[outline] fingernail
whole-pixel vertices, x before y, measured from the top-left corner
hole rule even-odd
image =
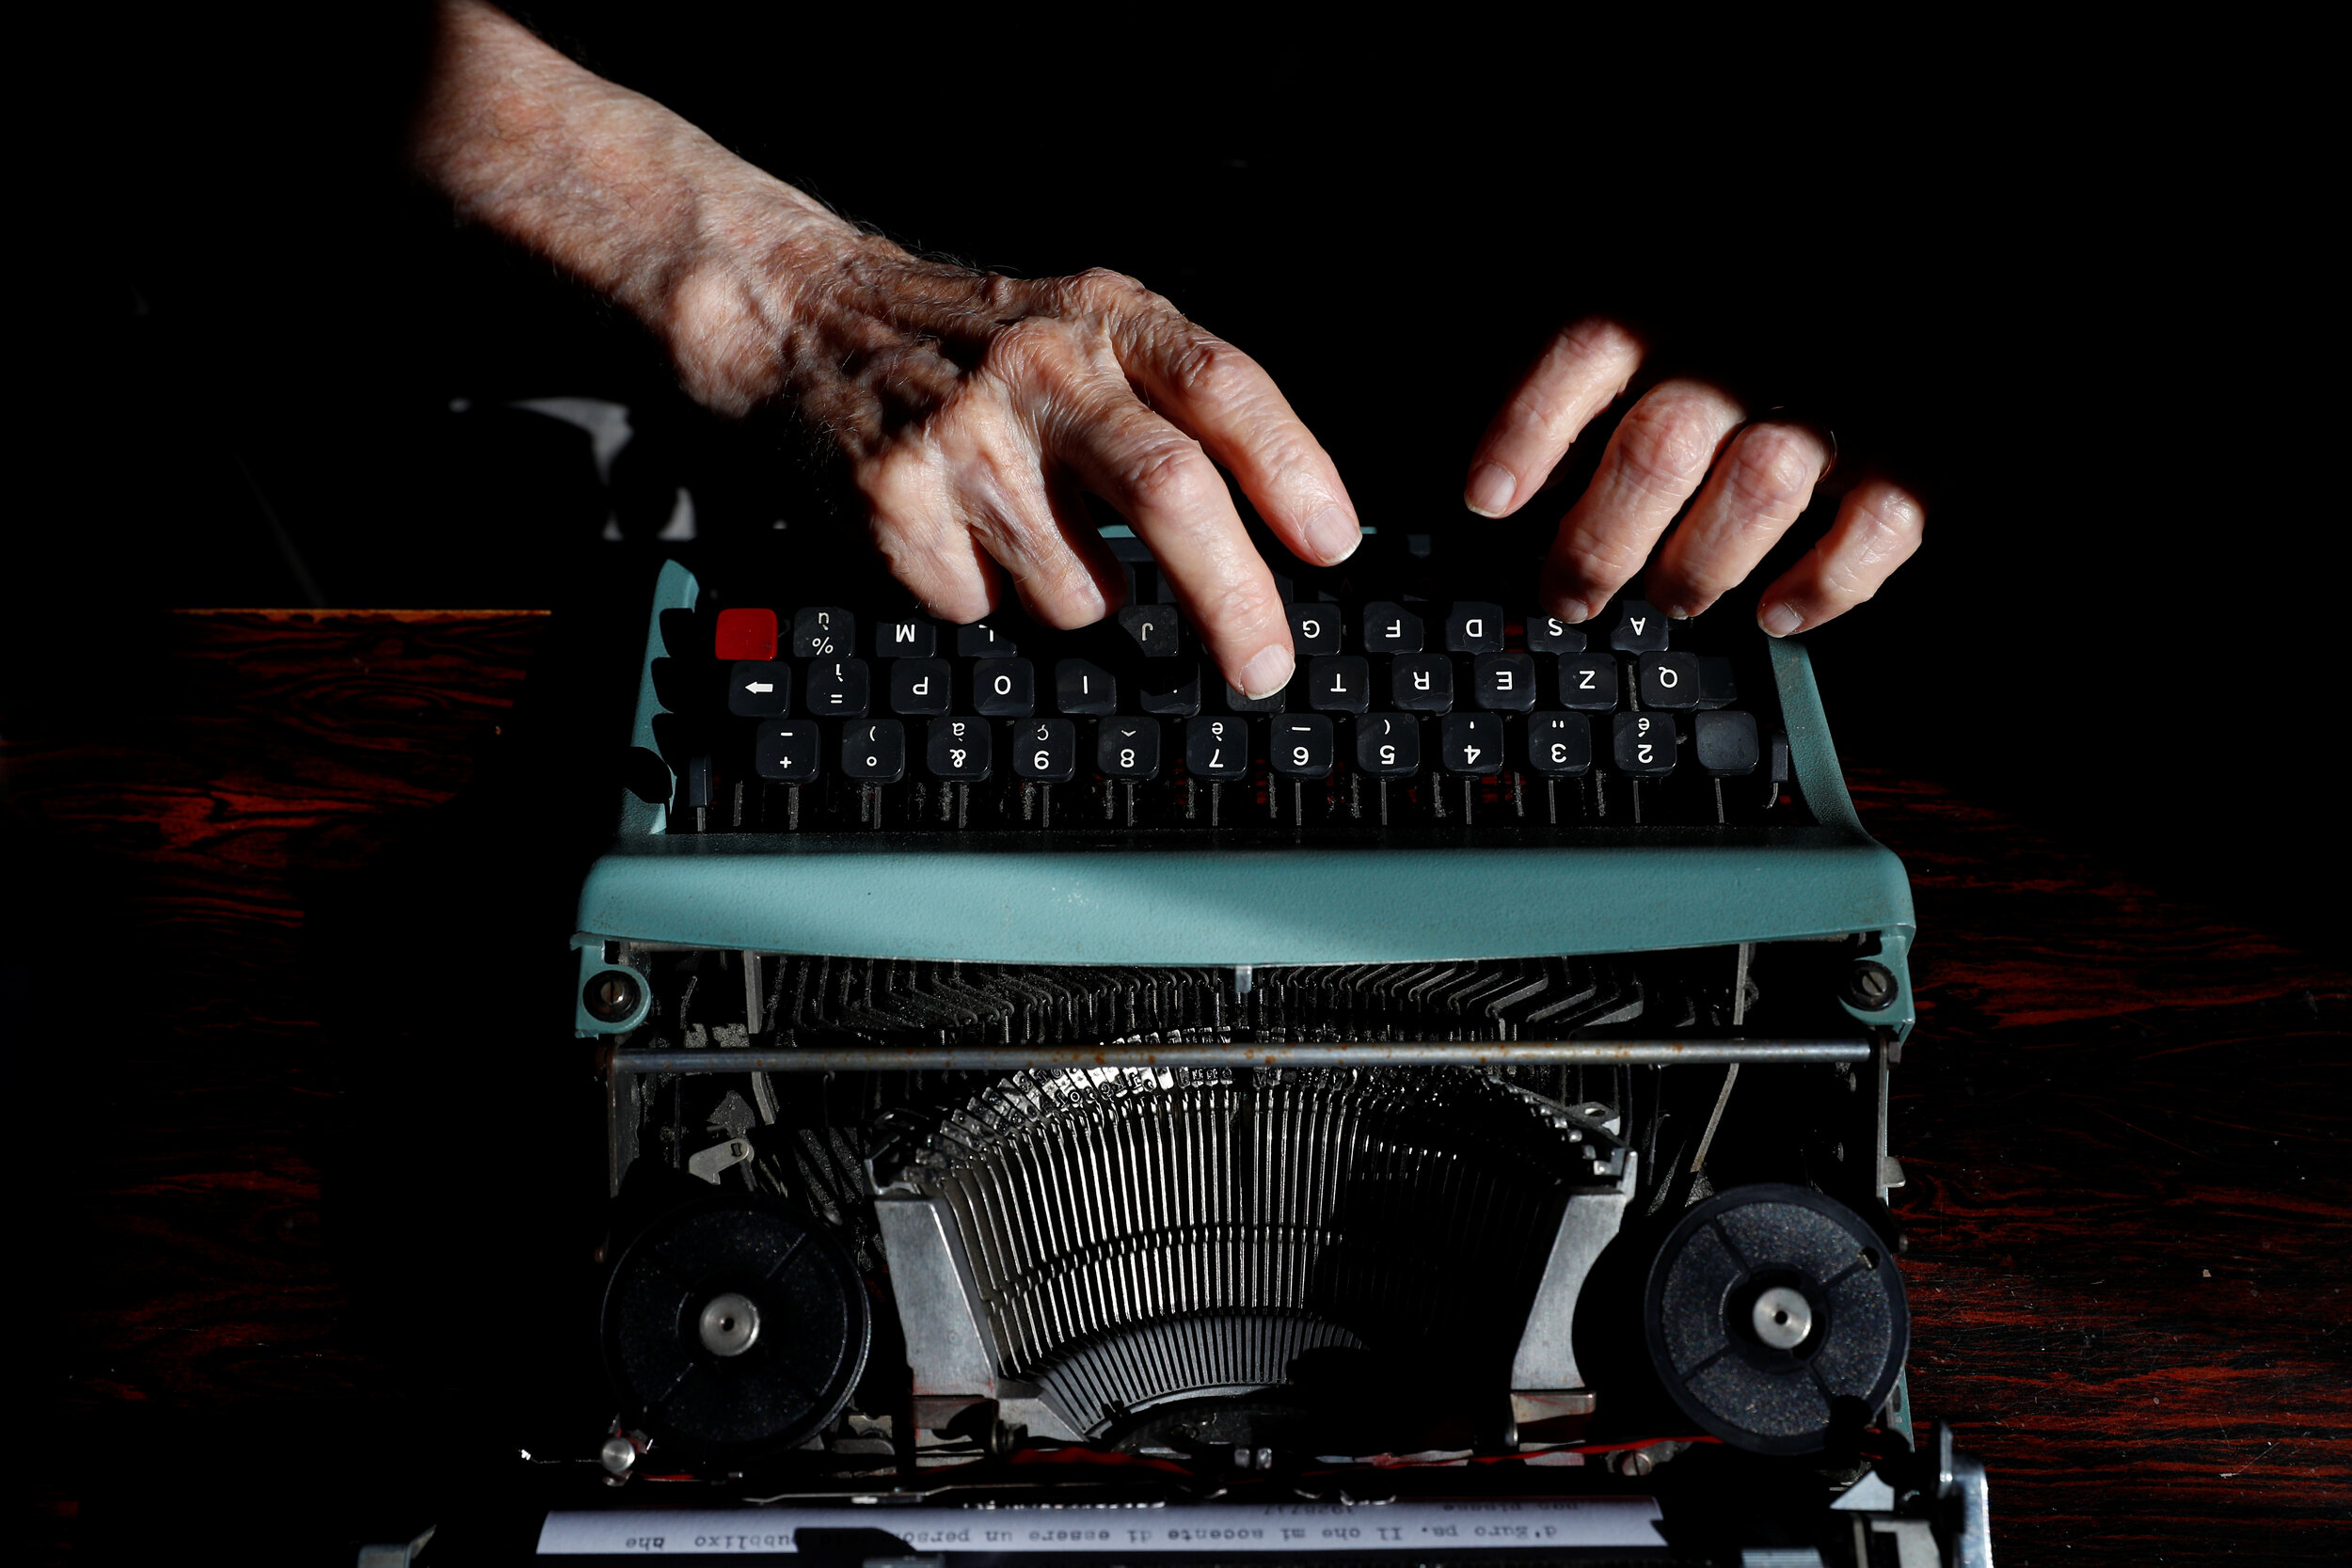
[[[1292,653],[1279,646],[1267,646],[1248,661],[1241,671],[1240,688],[1246,696],[1254,700],[1270,696],[1283,688],[1291,677],[1294,668]]]
[[[1768,634],[1776,638],[1786,637],[1799,629],[1803,624],[1803,615],[1796,610],[1785,602],[1767,607],[1759,612],[1759,625]]]
[[[1508,509],[1518,487],[1515,477],[1500,465],[1489,462],[1481,465],[1471,475],[1466,488],[1465,500],[1470,509],[1486,516],[1502,516]]]
[[[1581,624],[1590,619],[1592,611],[1583,600],[1571,598],[1560,601],[1554,611],[1557,618],[1567,624]]]
[[[1338,564],[1353,555],[1361,543],[1360,530],[1352,516],[1342,507],[1334,503],[1326,506],[1307,521],[1305,531],[1309,542],[1326,564]]]

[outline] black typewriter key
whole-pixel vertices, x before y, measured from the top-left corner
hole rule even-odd
[[[945,659],[910,657],[893,660],[889,666],[890,707],[894,713],[911,716],[946,714],[951,705],[952,666]]]
[[[1074,724],[1067,719],[1048,718],[1015,726],[1013,769],[1016,778],[1036,783],[1065,783],[1074,777],[1076,767],[1076,734]]]
[[[956,627],[956,656],[964,658],[993,657],[1009,657],[1019,652],[1015,641],[992,624],[983,622]]]
[[[990,776],[992,762],[992,727],[984,720],[958,717],[933,718],[929,724],[925,761],[928,771],[941,780],[966,783],[982,782]]]
[[[937,654],[937,628],[931,621],[920,614],[879,621],[874,627],[873,651],[877,658],[931,658]]]
[[[1584,714],[1574,712],[1544,712],[1531,715],[1527,722],[1525,752],[1530,771],[1548,777],[1581,776],[1589,769],[1591,763],[1591,741],[1589,721]]]
[[[1617,651],[1629,653],[1662,652],[1668,647],[1667,622],[1647,601],[1629,598],[1621,602],[1617,624],[1611,633],[1610,645]]]
[[[1492,713],[1464,713],[1445,716],[1440,721],[1440,762],[1447,773],[1473,776],[1490,776],[1500,772],[1502,761],[1502,720]]]
[[[1446,652],[1479,654],[1501,652],[1504,639],[1504,624],[1500,605],[1463,601],[1450,607],[1445,625],[1444,639]]]
[[[1325,603],[1289,604],[1286,610],[1294,643],[1295,655],[1301,659],[1339,654],[1341,645],[1341,619],[1338,606]]]
[[[1117,710],[1116,680],[1104,670],[1091,661],[1079,658],[1062,658],[1055,663],[1055,690],[1057,710],[1066,715],[1108,716]]]
[[[863,784],[892,784],[904,777],[906,759],[904,728],[898,720],[879,720],[844,724],[840,745],[842,772],[848,777]]]
[[[1699,661],[1701,696],[1699,705],[1705,708],[1716,708],[1725,706],[1736,701],[1738,693],[1731,659],[1719,656],[1701,656]]]
[[[1420,617],[1391,601],[1374,601],[1364,607],[1361,632],[1362,650],[1369,654],[1418,654],[1422,648],[1423,626]]]
[[[790,652],[796,657],[816,659],[853,654],[855,618],[850,610],[836,607],[813,607],[797,610],[793,615]]]
[[[1756,771],[1761,760],[1761,745],[1757,727],[1753,714],[1733,710],[1700,711],[1692,717],[1693,761],[1702,771],[1713,777],[1745,776]]]
[[[1251,755],[1246,720],[1234,717],[1196,717],[1189,721],[1186,732],[1185,761],[1186,770],[1195,777],[1211,780],[1233,780],[1246,776]]]
[[[812,662],[806,673],[806,710],[816,717],[864,718],[869,709],[868,671],[866,664],[858,658],[831,658]]]
[[[1219,683],[1223,686],[1225,709],[1229,712],[1238,714],[1262,713],[1279,713],[1287,707],[1287,687],[1279,689],[1262,698],[1249,698],[1228,683]]]
[[[1550,617],[1532,617],[1527,621],[1525,629],[1528,648],[1531,653],[1560,655],[1583,653],[1587,647],[1586,635],[1582,628]]]
[[[1613,759],[1617,771],[1633,777],[1663,777],[1676,767],[1677,747],[1674,720],[1663,713],[1618,713],[1613,719]]]
[[[1276,774],[1292,779],[1323,778],[1330,772],[1334,760],[1333,721],[1324,714],[1286,715],[1272,720],[1268,755]]]
[[[1030,660],[1016,658],[983,659],[974,664],[971,676],[975,709],[983,716],[1005,718],[1029,718],[1035,711],[1034,672]]]
[[[1636,658],[1637,689],[1643,707],[1665,709],[1692,709],[1697,706],[1701,698],[1701,674],[1696,656],[1688,653],[1644,653]]]
[[[1390,685],[1392,706],[1411,712],[1442,713],[1452,710],[1454,696],[1454,673],[1452,661],[1442,654],[1415,655],[1397,657],[1391,664]]]
[[[1607,655],[1564,657],[1559,663],[1559,692],[1561,707],[1581,711],[1609,711],[1618,706],[1619,688],[1617,662]]]
[[[780,717],[788,712],[791,685],[791,667],[780,660],[740,660],[732,664],[728,678],[727,711],[739,717],[757,718]]]
[[[1179,620],[1174,607],[1163,604],[1131,604],[1120,610],[1116,621],[1142,656],[1152,658],[1174,657],[1179,652]]]
[[[1309,705],[1318,711],[1359,714],[1369,710],[1371,676],[1368,659],[1354,656],[1317,656],[1309,660],[1308,686]]]
[[[1525,712],[1533,708],[1536,696],[1534,660],[1530,655],[1513,652],[1482,654],[1473,660],[1472,699],[1477,707],[1489,711]]]
[[[1199,664],[1187,659],[1147,660],[1136,681],[1136,705],[1147,714],[1167,717],[1190,717],[1200,712],[1202,682]]]
[[[1420,770],[1419,720],[1407,713],[1369,714],[1355,721],[1355,756],[1358,768],[1367,774],[1382,778],[1408,776]]]
[[[1156,719],[1122,717],[1104,721],[1097,725],[1096,764],[1099,773],[1116,780],[1144,780],[1155,777],[1159,769],[1160,723]]]
[[[777,783],[801,784],[816,779],[820,768],[821,746],[818,724],[806,720],[763,723],[757,729],[755,745],[755,770],[760,778]]]

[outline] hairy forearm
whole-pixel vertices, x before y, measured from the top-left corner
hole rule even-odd
[[[790,281],[857,233],[795,188],[746,164],[663,106],[588,72],[483,0],[443,0],[437,8],[435,59],[409,141],[412,166],[449,198],[459,215],[534,252],[640,320],[668,349],[691,394],[722,411],[737,413],[776,390],[771,367],[791,325]]]

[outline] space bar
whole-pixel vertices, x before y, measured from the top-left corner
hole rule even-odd
[[[785,1051],[717,1050],[614,1052],[611,1069],[620,1074],[771,1071],[952,1070],[1009,1071],[1040,1067],[1267,1066],[1629,1064],[1645,1065],[1864,1061],[1870,1057],[1870,1042],[1861,1037],[1758,1039],[1626,1039],[1486,1042],[1320,1042],[1304,1044],[1239,1042],[1129,1043],[1048,1047],[819,1047]]]

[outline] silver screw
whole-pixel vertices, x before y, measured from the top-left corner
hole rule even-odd
[[[607,1438],[600,1450],[599,1461],[605,1470],[616,1477],[624,1476],[633,1467],[637,1457],[636,1449],[628,1437],[616,1433]]]

